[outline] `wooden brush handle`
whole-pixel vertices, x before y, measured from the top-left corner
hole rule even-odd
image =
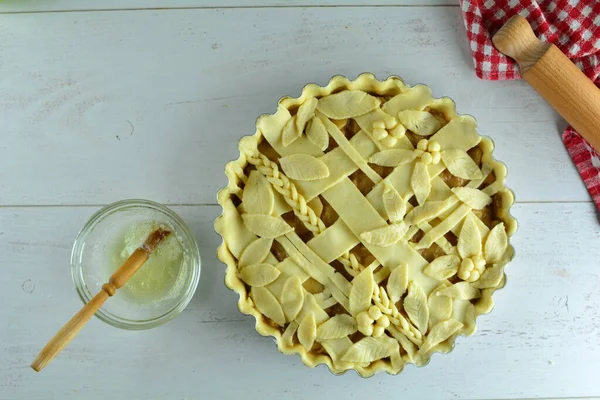
[[[517,61],[523,78],[571,125],[598,151],[600,151],[600,90],[554,45],[540,41],[535,35],[526,19],[518,15],[512,17],[494,36],[492,40],[497,49],[501,52]]]
[[[106,291],[102,290],[101,291],[63,326],[59,331],[45,346],[31,365],[34,370],[38,372],[44,368],[55,356],[59,354],[62,350],[77,334],[95,313],[104,303],[108,299],[109,295]]]
[[[111,277],[108,283],[104,284],[101,291],[76,314],[70,321],[66,323],[41,351],[31,365],[34,370],[39,372],[42,369],[72,340],[83,327],[100,308],[109,297],[114,295],[117,289],[121,288],[127,281],[147,260],[149,256],[149,251],[145,248],[138,248]]]

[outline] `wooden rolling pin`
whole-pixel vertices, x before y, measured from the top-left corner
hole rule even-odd
[[[526,19],[518,15],[512,17],[492,38],[493,43],[500,52],[512,58],[518,63],[522,77],[573,127],[581,134],[596,151],[600,151],[600,89],[573,64],[555,45],[540,41],[535,35]]]

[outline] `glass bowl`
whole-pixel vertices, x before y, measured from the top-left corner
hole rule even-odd
[[[71,273],[77,292],[84,303],[89,302],[96,293],[101,290],[101,286],[109,280],[111,274],[119,267],[114,260],[115,251],[121,246],[125,232],[132,227],[148,221],[171,228],[181,245],[183,250],[181,265],[172,285],[160,296],[155,297],[135,298],[123,287],[100,308],[96,316],[106,323],[122,329],[139,330],[152,328],[167,322],[183,311],[192,298],[198,285],[201,266],[199,249],[192,233],[183,220],[170,209],[160,204],[146,200],[132,199],[117,202],[104,207],[94,214],[79,233],[74,244],[71,257]]]

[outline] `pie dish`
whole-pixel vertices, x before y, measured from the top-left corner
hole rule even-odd
[[[509,210],[515,198],[505,186],[506,167],[492,157],[493,141],[478,135],[474,118],[456,114],[454,102],[448,98],[435,99],[426,85],[407,86],[397,76],[379,82],[372,74],[361,74],[354,82],[337,75],[324,87],[308,84],[299,98],[282,98],[275,114],[259,117],[255,135],[242,138],[239,143],[240,157],[225,167],[229,183],[217,196],[223,211],[214,226],[223,239],[217,257],[227,265],[225,284],[239,295],[239,311],[255,316],[257,333],[273,336],[282,354],[298,354],[309,368],[325,363],[334,374],[353,369],[366,378],[381,370],[397,375],[406,363],[425,365],[433,352],[450,352],[456,337],[475,333],[477,315],[488,313],[493,307],[492,294],[505,284],[504,268],[515,253],[508,240],[518,227]]]

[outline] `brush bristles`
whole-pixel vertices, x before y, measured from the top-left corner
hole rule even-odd
[[[171,234],[171,231],[163,227],[159,227],[150,234],[147,238],[142,247],[150,254],[153,253],[160,243],[167,237]]]

